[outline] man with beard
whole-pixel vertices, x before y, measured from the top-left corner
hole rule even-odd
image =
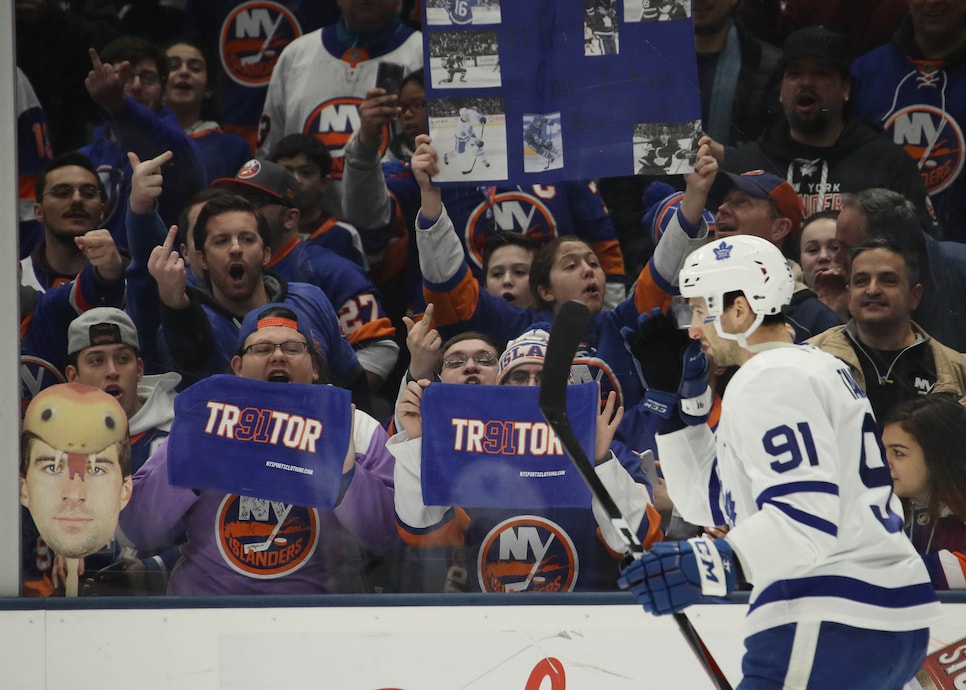
[[[801,196],[806,215],[825,210],[841,208],[843,194],[873,187],[884,187],[899,192],[914,202],[924,227],[932,229],[935,224],[923,182],[915,163],[901,147],[887,140],[875,126],[863,121],[848,119],[846,110],[851,90],[847,45],[843,37],[822,27],[809,27],[792,33],[784,43],[780,100],[786,119],[767,128],[757,140],[734,151],[717,149],[727,170],[738,173],[761,168],[786,178]]]
[[[234,178],[223,178],[213,181],[212,186],[226,189],[243,197],[259,210],[268,224],[271,259],[264,265],[286,281],[298,281],[318,286],[338,311],[342,333],[347,337],[367,374],[370,387],[375,392],[391,374],[397,360],[399,348],[393,339],[396,333],[382,306],[382,298],[359,265],[327,248],[314,243],[304,242],[299,234],[300,209],[300,187],[297,178],[280,164],[264,159],[255,158],[245,163]]]
[[[171,226],[163,244],[155,247],[148,260],[148,269],[157,282],[161,306],[161,332],[158,345],[169,368],[178,372],[190,384],[208,375],[228,373],[240,326],[245,313],[274,301],[299,309],[311,322],[312,331],[318,339],[318,347],[328,363],[334,382],[351,389],[359,396],[355,401],[361,406],[370,404],[364,373],[350,344],[341,333],[336,313],[322,290],[311,284],[286,281],[264,269],[271,256],[270,231],[263,215],[243,197],[230,194],[210,199],[200,211],[194,227],[195,259],[204,272],[205,281],[189,288],[184,261],[173,247],[178,226]]]
[[[104,213],[104,188],[90,159],[82,153],[72,152],[58,157],[49,163],[36,180],[36,202],[34,208],[34,216],[44,229],[44,240],[21,264],[22,270],[21,283],[42,292],[72,280],[81,272],[88,260],[85,251],[88,247],[87,233],[98,228]]]
[[[781,54],[778,49],[755,38],[733,13],[738,0],[695,0],[693,7],[693,18],[698,71],[698,78],[702,107],[702,120],[706,134],[728,146],[754,140],[760,135],[768,121],[777,113],[777,96],[773,92],[771,78],[778,64]]]

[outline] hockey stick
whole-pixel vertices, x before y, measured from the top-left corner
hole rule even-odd
[[[481,155],[475,152],[470,166],[471,167],[461,173],[465,175],[470,173],[474,169],[476,161]],[[481,124],[480,131],[476,138],[478,141],[477,150],[482,146],[482,134],[485,129],[486,123],[485,122]]]
[[[644,552],[643,546],[628,524],[614,500],[595,472],[593,465],[581,448],[571,426],[566,407],[566,388],[572,362],[582,337],[590,323],[591,317],[589,309],[579,301],[571,300],[563,304],[555,316],[548,341],[539,394],[539,408],[594,496],[603,507],[611,523],[624,542],[627,553],[638,559]],[[700,663],[718,690],[733,689],[684,612],[672,614],[682,634]]]

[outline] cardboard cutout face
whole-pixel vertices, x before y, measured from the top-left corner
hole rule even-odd
[[[115,399],[100,389],[69,382],[47,388],[34,398],[26,411],[21,434],[21,502],[30,512],[40,533],[55,553],[70,558],[79,558],[95,553],[111,540],[116,529],[119,513],[130,499],[132,483],[130,473],[130,448],[126,415]]]

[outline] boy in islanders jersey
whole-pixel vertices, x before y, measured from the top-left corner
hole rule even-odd
[[[813,347],[794,345],[781,313],[795,291],[792,272],[777,246],[758,236],[738,235],[718,240],[690,254],[680,274],[681,294],[688,298],[693,314],[680,387],[674,392],[648,390],[643,405],[662,421],[657,441],[669,495],[686,521],[711,525],[715,508],[722,510],[731,529],[724,538],[697,537],[688,541],[660,543],[624,570],[619,586],[631,589],[646,611],[664,615],[730,592],[743,580],[752,584],[740,689],[841,687],[898,690],[915,675],[926,655],[930,624],[940,612],[926,569],[902,531],[902,518],[870,403],[845,364]],[[720,422],[714,433],[703,422],[711,400],[708,356],[719,366],[739,366],[724,394]],[[721,491],[711,494],[693,489],[705,485],[717,470]]]
[[[386,444],[396,459],[395,474],[397,527],[404,541],[412,547],[423,567],[409,569],[420,581],[407,583],[408,588],[429,591],[517,592],[522,591],[591,591],[612,590],[611,575],[622,550],[621,540],[602,513],[595,524],[596,509],[529,506],[525,509],[428,506],[424,504],[421,477],[422,430],[421,394],[430,383],[426,380],[410,381],[397,409],[397,419],[404,430]],[[661,539],[660,518],[652,503],[638,457],[611,441],[621,417],[613,392],[598,418],[595,454],[598,474],[618,501],[641,540],[648,543]],[[508,345],[500,358],[499,385],[537,385],[543,368],[548,324],[537,324]],[[532,547],[522,550],[507,547],[524,538]],[[466,386],[466,395],[472,395],[477,388]]]

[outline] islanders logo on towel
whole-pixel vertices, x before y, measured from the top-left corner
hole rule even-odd
[[[312,556],[318,544],[319,534],[319,518],[316,510],[296,506],[282,502],[228,494],[220,505],[215,517],[216,543],[225,562],[236,572],[255,579],[274,579],[286,576],[300,569]]]
[[[483,539],[479,548],[477,569],[481,591],[487,592],[568,592],[573,590],[579,573],[579,560],[573,541],[564,529],[556,523],[543,517],[532,515],[519,515],[501,522],[493,527]]]

